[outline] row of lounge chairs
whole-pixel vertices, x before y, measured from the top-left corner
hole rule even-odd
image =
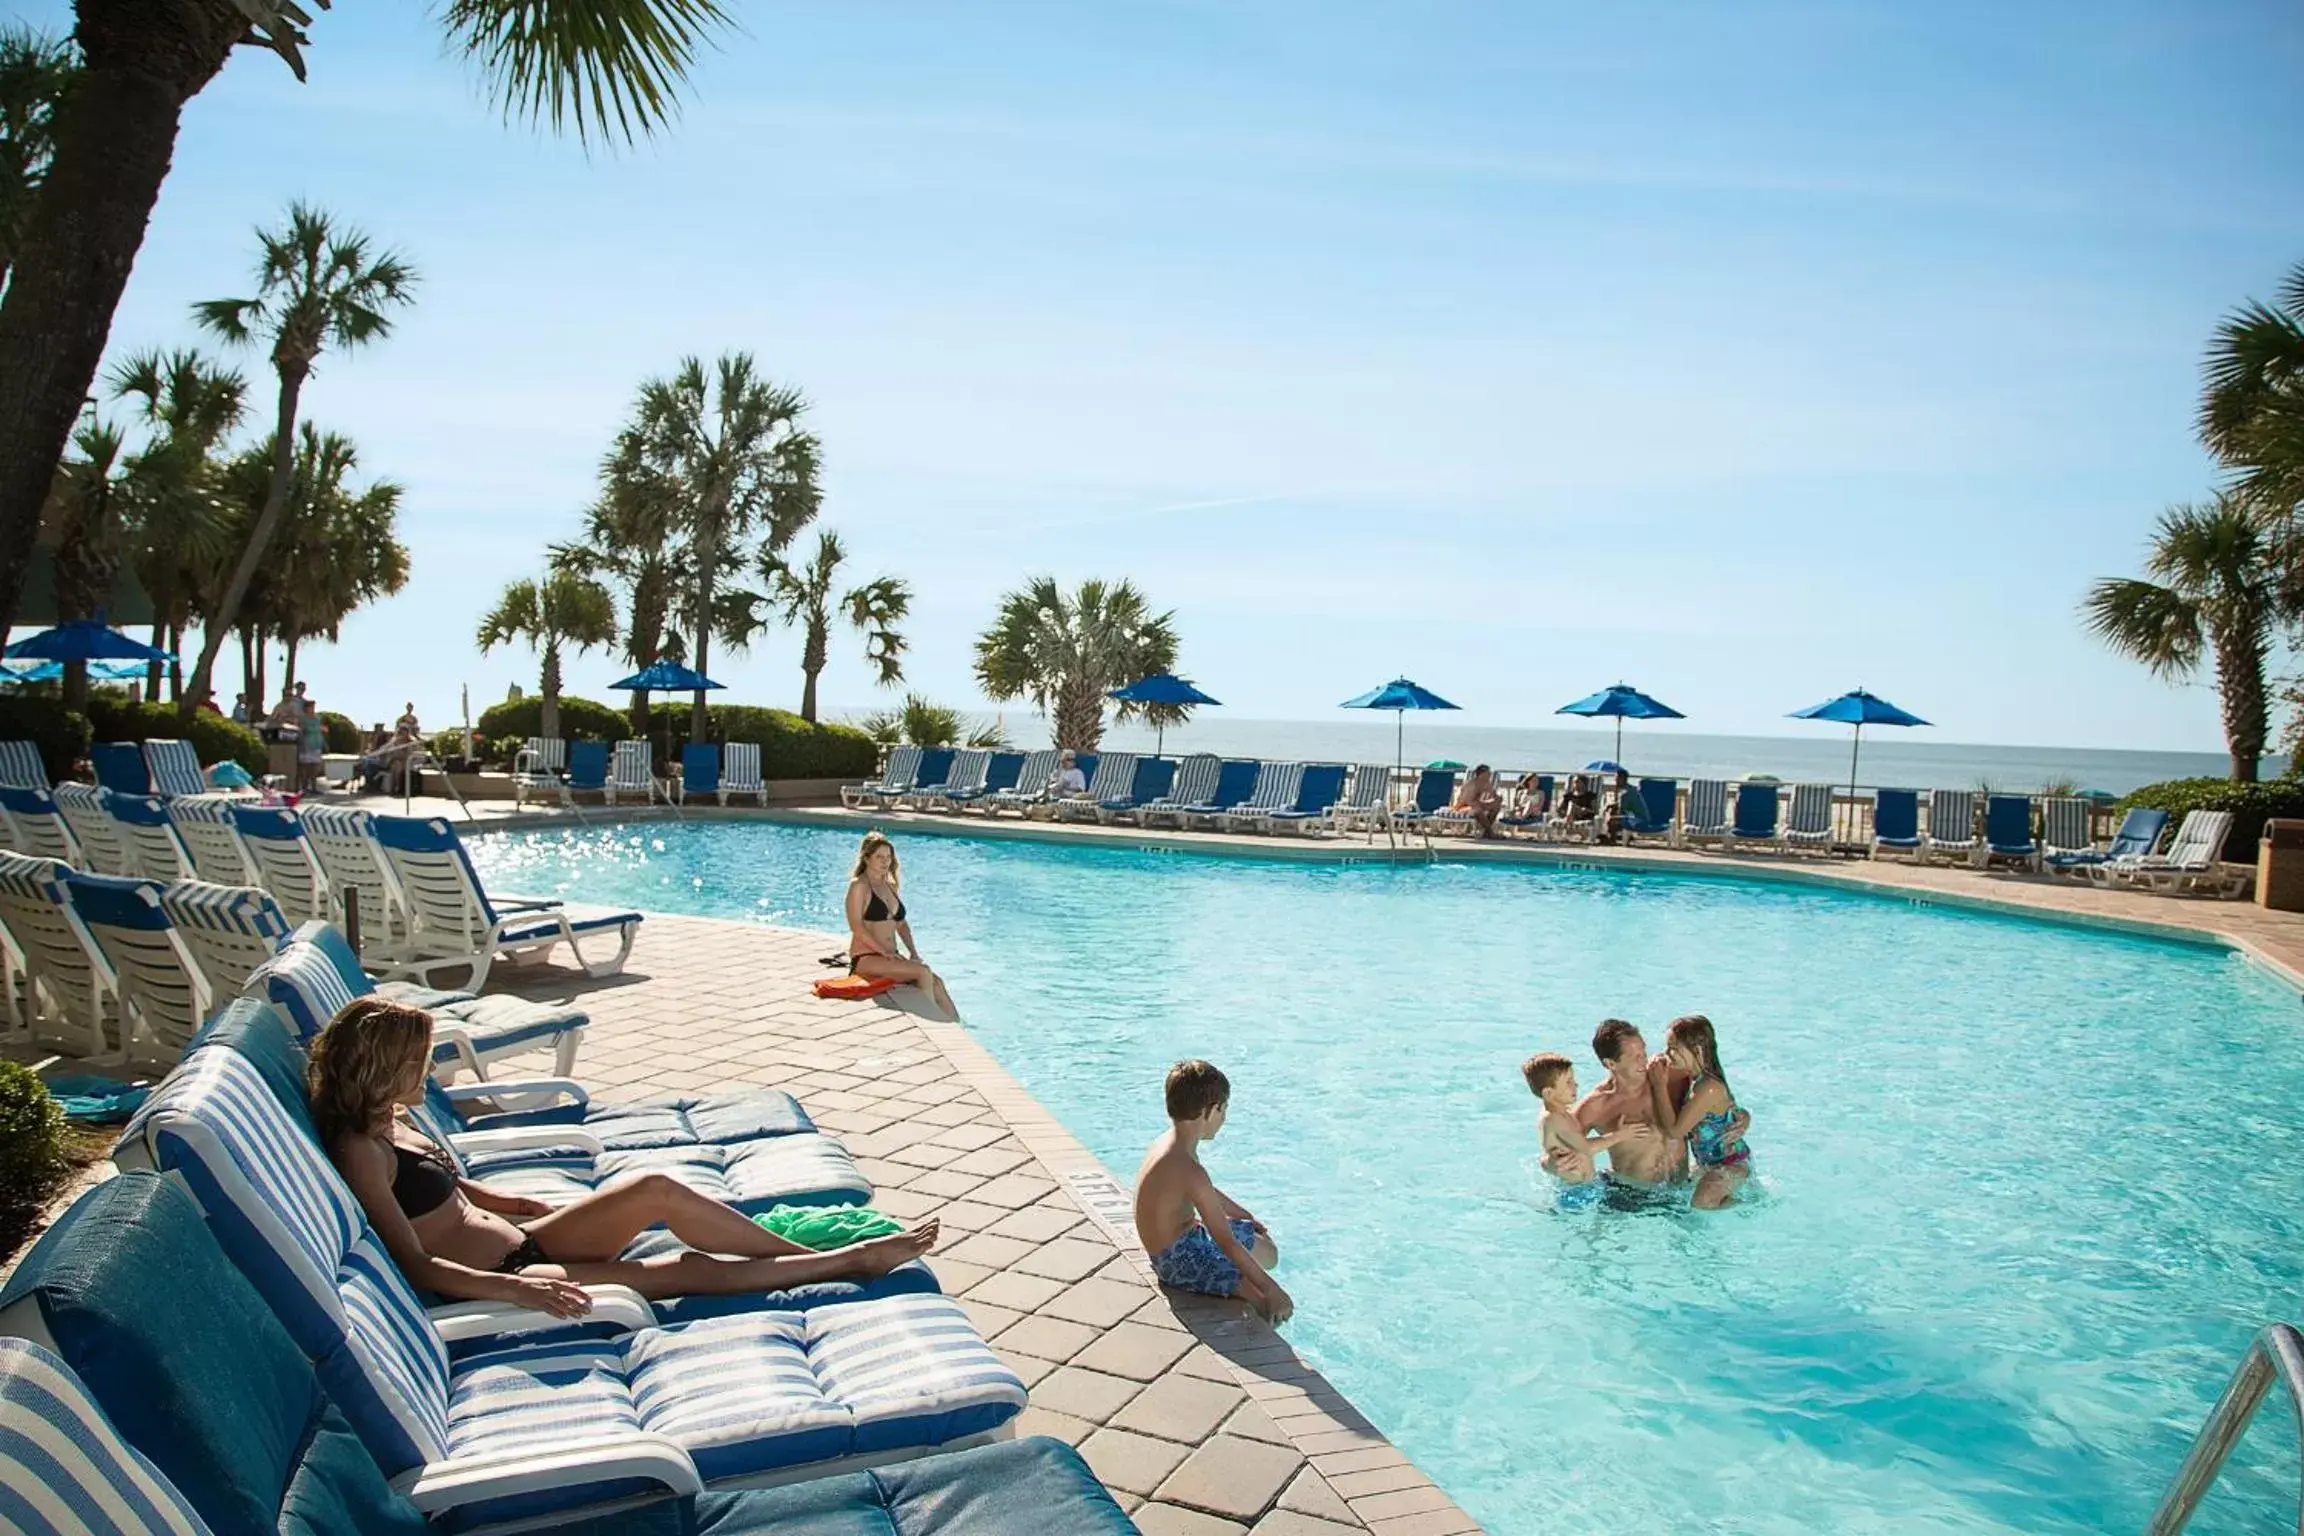
[[[516,805],[532,797],[552,799],[573,807],[577,795],[597,795],[609,806],[625,801],[678,804],[709,796],[725,807],[733,798],[748,795],[764,806],[768,798],[758,743],[690,743],[683,745],[679,777],[661,780],[654,776],[652,746],[644,740],[628,739],[613,743],[530,737],[514,759],[513,777]]]
[[[1390,770],[1381,766],[1263,762],[1198,755],[1178,760],[1120,752],[1075,754],[1075,764],[1088,782],[1084,794],[1060,795],[1048,789],[1061,757],[1053,748],[1025,753],[971,749],[922,748],[906,745],[894,750],[881,780],[842,789],[846,806],[1035,818],[1238,831],[1332,832],[1363,824],[1383,824]]]

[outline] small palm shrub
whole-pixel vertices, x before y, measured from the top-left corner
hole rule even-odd
[[[22,1064],[0,1061],[0,1256],[11,1254],[29,1237],[33,1226],[62,1185],[70,1169],[63,1152],[64,1115],[36,1074]]]

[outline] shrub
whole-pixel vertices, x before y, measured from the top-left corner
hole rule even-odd
[[[0,1062],[0,1257],[12,1253],[29,1237],[32,1227],[59,1190],[70,1170],[63,1151],[64,1115],[35,1073],[17,1062]]]
[[[765,779],[865,779],[878,766],[879,748],[865,733],[845,724],[810,723],[784,709],[728,704],[708,705],[707,733],[712,742],[754,742],[762,747],[762,771]],[[687,702],[664,701],[652,707],[649,734],[656,760],[661,764],[676,762],[688,736],[691,707]]]
[[[363,750],[367,734],[349,717],[337,712],[322,710],[319,715],[323,725],[326,750],[331,753],[358,753]]]
[[[2222,856],[2237,863],[2254,860],[2264,821],[2274,817],[2304,817],[2304,781],[2294,777],[2246,784],[2223,778],[2205,777],[2170,781],[2141,787],[2117,803],[2116,810],[2123,813],[2134,806],[2165,810],[2176,823],[2192,810],[2233,812],[2234,822]]]
[[[485,741],[485,757],[492,762],[508,764],[527,739],[540,735],[542,700],[530,695],[518,701],[503,702],[486,709],[474,723],[475,733]],[[631,734],[629,720],[623,712],[589,699],[564,695],[559,701],[559,728],[563,739],[614,742]]]
[[[81,713],[67,709],[58,698],[31,695],[0,695],[0,739],[33,741],[53,782],[65,779],[76,761],[86,756],[92,738],[90,720]]]
[[[237,762],[252,774],[261,776],[267,768],[265,747],[254,730],[206,710],[196,711],[188,721],[180,721],[175,705],[149,702],[130,705],[121,694],[91,694],[88,712],[96,741],[136,741],[177,738],[189,740],[203,766],[229,759]]]

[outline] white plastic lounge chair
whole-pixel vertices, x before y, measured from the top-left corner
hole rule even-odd
[[[1048,804],[1058,821],[1094,820],[1101,801],[1125,799],[1134,778],[1138,754],[1123,752],[1101,753],[1085,794],[1052,799]]]
[[[615,805],[620,796],[647,804],[653,804],[661,792],[653,773],[652,749],[647,741],[629,739],[616,742],[604,791],[605,803]]]
[[[2133,861],[2153,853],[2171,818],[2165,810],[2138,806],[2127,810],[2108,847],[2051,856],[2048,862],[2054,872],[2086,875],[2090,867],[2111,862]]]
[[[1388,818],[1392,769],[1389,765],[1364,763],[1353,766],[1344,797],[1328,812],[1329,831],[1340,833],[1360,829],[1372,833],[1383,828]]]
[[[189,855],[195,878],[223,886],[259,884],[260,872],[244,846],[231,813],[234,805],[244,797],[213,793],[173,797],[164,806],[168,818]]]
[[[49,790],[51,786],[42,756],[36,744],[27,740],[0,740],[0,787]]]
[[[1165,824],[1182,827],[1184,809],[1207,801],[1215,792],[1222,769],[1222,759],[1214,754],[1193,754],[1182,759],[1167,793],[1137,808],[1135,813],[1139,825],[1149,828]]]
[[[1308,836],[1326,831],[1330,814],[1343,792],[1347,768],[1341,764],[1308,764],[1299,775],[1298,792],[1289,806],[1266,813],[1260,829],[1269,833],[1287,832]]]
[[[1938,857],[1974,863],[1980,847],[1974,825],[1975,814],[1974,793],[1968,790],[1934,789],[1930,791],[1927,832],[1916,860],[1926,863]]]
[[[1675,846],[1682,847],[1708,843],[1718,845],[1726,842],[1731,828],[1727,782],[1721,780],[1693,779],[1689,785],[1687,808],[1682,820]]]
[[[271,894],[260,887],[232,887],[194,880],[173,883],[159,891],[159,905],[181,944],[205,977],[213,999],[233,998],[245,990],[253,973],[273,957],[295,926]]]
[[[165,799],[157,795],[135,795],[108,790],[104,803],[118,827],[129,851],[132,875],[162,882],[193,877],[192,860],[167,813]]]
[[[1833,823],[1834,791],[1831,786],[1822,784],[1795,784],[1792,789],[1791,800],[1782,835],[1782,842],[1790,847],[1830,849],[1835,839]]]
[[[211,790],[191,743],[183,739],[151,738],[142,742],[142,752],[151,785],[151,792],[162,797],[201,794]]]
[[[1122,819],[1136,820],[1145,805],[1161,800],[1173,785],[1177,768],[1175,760],[1154,756],[1138,756],[1127,787],[1118,796],[1096,802],[1094,814],[1098,824],[1110,825]]]
[[[90,1062],[115,1063],[123,1058],[110,1038],[119,1021],[119,988],[110,964],[74,909],[64,880],[73,872],[59,862],[0,853],[0,915],[25,966],[30,1001],[28,1026],[34,1038],[53,1043]]]
[[[718,788],[719,804],[726,805],[734,795],[751,795],[763,808],[767,802],[767,791],[762,775],[761,746],[756,742],[728,742],[723,749],[722,775]]]
[[[1011,751],[995,750],[989,753],[984,773],[976,786],[970,789],[947,792],[944,798],[949,808],[956,814],[985,801],[993,795],[1016,788],[1026,759],[1024,754]]]
[[[2100,885],[2140,889],[2166,894],[2234,894],[2245,889],[2249,876],[2224,876],[2217,867],[2234,820],[2231,812],[2195,810],[2187,813],[2166,853],[2114,860],[2090,868],[2090,877]]]
[[[361,954],[380,963],[388,963],[406,948],[412,920],[407,899],[375,836],[373,815],[365,810],[348,807],[305,804],[296,812],[311,852],[326,876],[330,908],[323,916],[330,922],[346,923],[347,895],[358,898]]]
[[[1229,832],[1262,829],[1268,813],[1291,807],[1296,798],[1304,768],[1301,762],[1264,762],[1259,766],[1254,785],[1247,800],[1233,808],[1210,815],[1194,815],[1191,820]]]
[[[956,752],[943,783],[918,791],[914,801],[916,808],[927,811],[955,812],[961,802],[972,797],[982,789],[992,756],[989,749],[968,748]]]
[[[947,747],[923,747],[917,760],[912,784],[901,793],[882,797],[882,807],[888,809],[920,809],[926,797],[939,791],[947,780],[958,750]]]
[[[974,802],[988,817],[1002,810],[1013,810],[1023,814],[1046,799],[1048,783],[1057,771],[1061,755],[1057,749],[1038,749],[1028,755],[1020,766],[1015,783],[1010,789],[995,792]]]
[[[372,829],[407,899],[411,922],[407,947],[388,961],[387,969],[425,981],[441,969],[469,968],[468,989],[479,992],[496,957],[543,959],[563,943],[590,977],[618,974],[630,956],[642,915],[636,912],[528,898],[489,899],[455,829],[441,818],[376,817]],[[612,937],[617,947],[611,959],[597,960],[584,955],[582,939]]]
[[[92,872],[103,874],[127,874],[133,868],[133,857],[119,824],[104,805],[105,790],[78,782],[56,785],[53,796],[56,809],[63,818],[79,848],[79,856],[73,863]]]
[[[160,886],[149,880],[74,873],[64,878],[75,911],[113,970],[125,1025],[123,1048],[127,1060],[173,1066],[211,1012],[213,995],[204,971],[182,945],[160,903]]]
[[[2073,797],[2046,797],[2042,801],[2041,857],[2049,867],[2057,867],[2060,860],[2069,861],[2093,851],[2092,825],[2094,808],[2089,800]]]
[[[516,809],[532,794],[542,797],[557,797],[564,804],[572,804],[566,788],[567,742],[560,738],[528,738],[523,748],[515,754],[513,769]]]
[[[893,748],[879,780],[842,787],[843,805],[853,808],[888,804],[894,797],[910,792],[923,749],[913,744],[900,744]]]
[[[326,877],[304,832],[300,814],[288,808],[253,805],[243,802],[232,805],[230,812],[243,847],[256,869],[256,883],[269,892],[291,924],[332,919]]]
[[[77,867],[83,863],[84,854],[49,790],[8,785],[0,788],[0,821],[5,821],[9,849],[30,857],[52,859]]]

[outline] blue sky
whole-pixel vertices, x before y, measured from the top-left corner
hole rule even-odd
[[[301,195],[402,249],[424,273],[420,299],[385,344],[323,364],[306,406],[404,485],[415,579],[306,665],[328,703],[371,718],[412,692],[434,722],[535,679],[531,655],[474,652],[476,616],[576,523],[602,452],[642,377],[732,347],[807,390],[827,452],[825,520],[850,542],[857,577],[893,571],[916,585],[911,686],[970,704],[969,640],[1025,574],[1131,576],[1179,618],[1184,667],[1243,716],[1308,717],[1401,670],[1449,694],[1474,724],[1542,724],[1555,705],[1623,675],[1686,711],[1692,731],[1799,731],[1782,713],[1861,682],[1930,716],[1942,740],[2220,750],[2213,692],[2164,686],[2083,635],[2073,611],[2092,577],[2132,572],[2155,512],[2213,480],[2190,431],[2202,341],[2220,314],[2304,258],[2304,17],[2283,4],[1752,5],[744,4],[742,32],[704,62],[683,118],[655,143],[608,155],[501,121],[416,5],[342,5],[314,25],[309,85],[248,50],[195,103],[113,336],[114,351],[191,341],[190,302],[245,291],[254,227]],[[798,637],[777,631],[716,672],[743,700],[796,704]],[[874,702],[858,644],[839,639],[823,691],[835,705]],[[571,687],[597,695],[618,670],[600,655],[571,662]],[[63,5],[11,7],[60,27]]]

